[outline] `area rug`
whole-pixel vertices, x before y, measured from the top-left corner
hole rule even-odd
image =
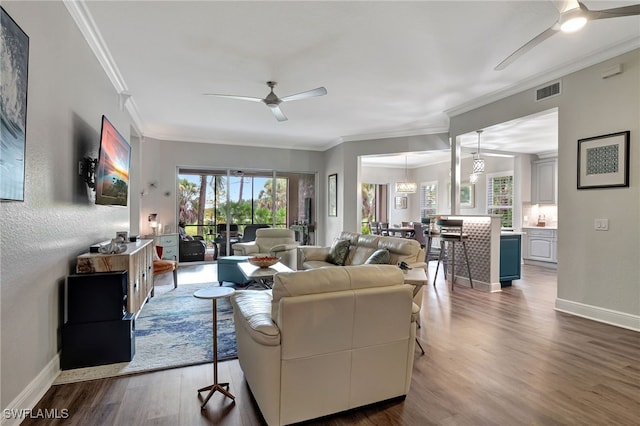
[[[212,283],[180,285],[175,289],[171,286],[169,291],[157,287],[155,296],[146,303],[135,322],[135,355],[131,362],[121,363],[63,371],[53,384],[68,383],[192,365],[213,361],[212,318],[212,300],[196,299],[192,294],[199,289],[212,286]],[[218,361],[237,357],[232,308],[228,298],[217,299]]]

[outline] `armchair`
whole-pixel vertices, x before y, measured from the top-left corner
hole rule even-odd
[[[295,240],[295,235],[294,231],[287,229],[264,228],[256,230],[256,239],[252,242],[239,242],[232,245],[234,255],[245,256],[271,256],[280,257],[282,263],[295,270],[297,269],[297,250],[298,244]]]
[[[266,228],[270,228],[270,225],[266,224],[248,224],[244,229],[242,236],[242,237],[239,242],[248,242],[255,241],[256,235],[256,231],[259,229]]]
[[[227,242],[227,223],[217,224],[217,235],[214,240],[214,244],[219,245],[218,251],[220,256],[227,256],[227,250],[226,252]],[[230,246],[238,242],[242,236],[239,232],[239,228],[237,224],[230,224],[228,233]]]
[[[414,356],[417,308],[412,302],[412,286],[404,284],[403,274],[397,267],[388,265],[364,265],[345,268],[325,268],[276,274],[272,291],[248,290],[235,293],[232,298],[239,364],[266,423],[271,426],[295,423],[406,395],[410,388]]]
[[[182,224],[179,227],[179,262],[204,261],[206,250],[206,244],[201,236],[191,236],[186,233]]]

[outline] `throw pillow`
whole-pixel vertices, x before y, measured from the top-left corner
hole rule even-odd
[[[330,263],[340,266],[344,266],[346,260],[349,254],[350,242],[349,240],[335,239],[331,247],[327,260]]]
[[[390,252],[386,249],[377,249],[363,264],[390,264]]]

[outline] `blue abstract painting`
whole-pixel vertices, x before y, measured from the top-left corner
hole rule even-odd
[[[1,122],[0,137],[0,199],[5,200],[24,201],[26,128],[29,43],[29,38],[9,15],[0,6],[0,118]]]

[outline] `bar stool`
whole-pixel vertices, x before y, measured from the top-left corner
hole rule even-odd
[[[466,242],[469,236],[463,232],[463,220],[445,219],[437,219],[436,224],[440,230],[440,254],[438,258],[438,262],[434,279],[434,286],[436,280],[440,264],[443,260],[443,256],[446,256],[448,267],[452,270],[451,290],[454,291],[455,273],[455,268],[456,264],[455,257],[455,247],[457,243],[462,243],[463,251],[465,258],[470,285],[473,289],[473,285],[468,256]],[[449,243],[448,248],[445,243]],[[445,281],[446,279],[446,271],[445,273]],[[448,262],[449,258],[452,261]]]

